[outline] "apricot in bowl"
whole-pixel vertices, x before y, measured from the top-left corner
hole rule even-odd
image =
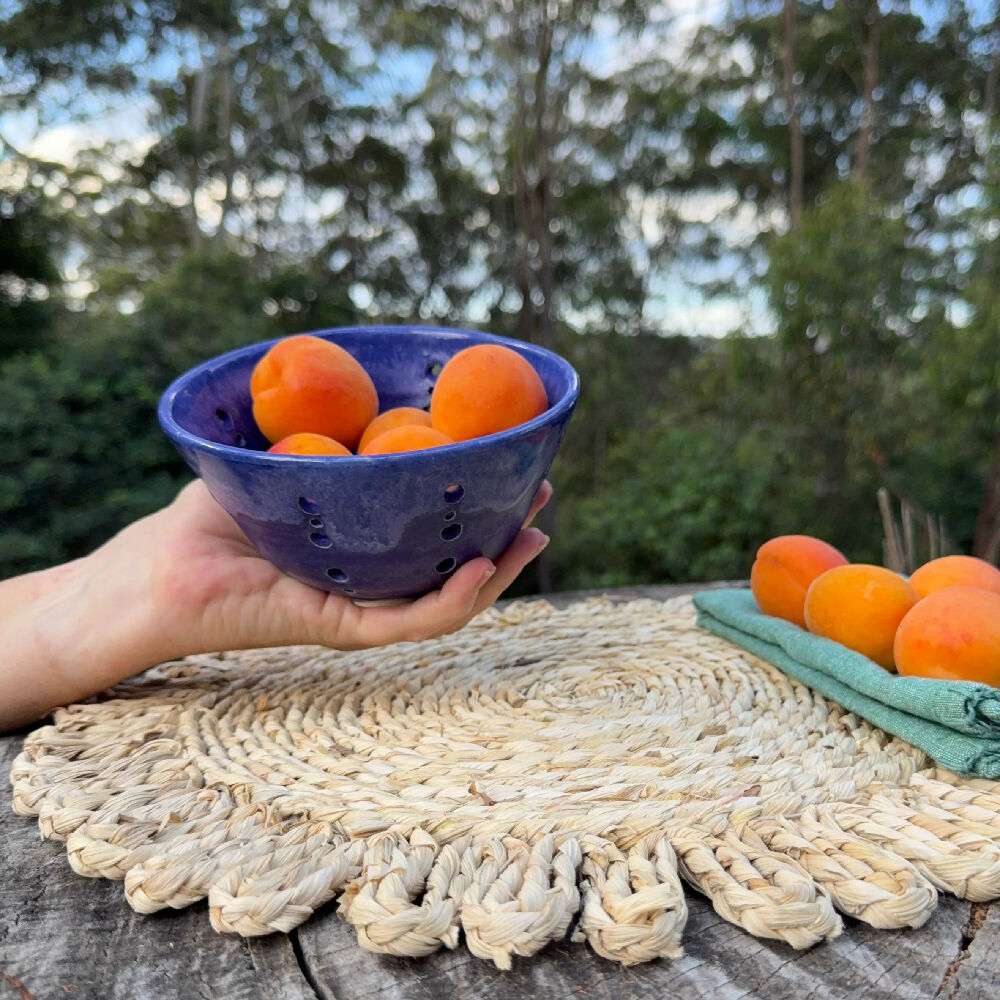
[[[487,334],[453,329],[413,327],[354,327],[313,333],[346,351],[372,379],[381,411],[402,407],[427,409],[438,376],[451,358],[466,348],[482,344],[510,347],[529,363],[544,387],[546,408],[539,416],[498,432],[449,445],[396,453],[339,457],[268,453],[269,442],[255,422],[249,381],[259,361],[277,341],[252,345],[212,359],[181,376],[165,391],[159,406],[160,424],[177,449],[264,557],[289,574],[317,588],[362,599],[410,598],[438,587],[461,564],[481,554],[495,560],[513,540],[555,456],[579,395],[578,375],[566,360],[540,347]]]

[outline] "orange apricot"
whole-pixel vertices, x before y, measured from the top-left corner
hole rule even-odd
[[[822,540],[807,535],[786,535],[773,538],[759,548],[751,573],[751,589],[758,606],[767,614],[783,618],[805,628],[804,606],[807,590],[814,579],[834,566],[846,565],[848,561],[837,549]]]
[[[359,454],[369,456],[422,450],[455,443],[450,437],[431,427],[416,425],[406,425],[389,430],[370,441]]]
[[[897,668],[901,675],[976,681],[1000,687],[1000,594],[968,586],[954,585],[931,593],[912,608],[901,621],[895,637],[894,651]]]
[[[332,456],[348,456],[352,454],[345,446],[332,438],[319,434],[308,432],[300,432],[286,437],[267,448],[270,453],[282,454]]]
[[[461,350],[447,362],[441,372],[432,393],[430,410],[433,427],[458,442],[506,430],[526,422],[542,414],[549,407],[544,385],[532,365],[520,354],[502,345],[480,344]]]
[[[359,363],[344,349],[328,341],[307,334],[288,338],[274,345],[257,364],[250,379],[254,418],[268,441],[276,442],[294,433],[311,432],[331,437],[349,449],[355,448],[364,430],[378,412],[378,395],[372,380]]]
[[[403,426],[411,426],[415,425],[431,427],[431,416],[427,411],[412,407],[397,407],[388,410],[375,417],[367,427],[361,437],[358,447],[359,453],[363,451],[368,443],[387,431]]]
[[[826,637],[862,654],[889,670],[894,668],[893,647],[896,631],[902,619],[918,601],[919,597],[907,581],[892,571],[879,566],[863,564],[849,564],[832,568],[816,578],[808,589],[805,602],[805,621],[810,632]]]
[[[909,583],[921,597],[926,597],[930,594],[944,588],[957,585],[974,587],[1000,594],[1000,569],[982,559],[963,555],[951,555],[936,559],[924,564],[911,575]]]

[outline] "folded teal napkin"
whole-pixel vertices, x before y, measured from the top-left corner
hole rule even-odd
[[[922,749],[939,764],[957,773],[1000,779],[1000,689],[978,683],[898,676],[888,672],[866,657],[828,639],[818,637],[789,622],[762,613],[748,589],[723,589],[698,593],[692,598],[698,611],[698,624],[769,662],[783,672],[881,728]]]

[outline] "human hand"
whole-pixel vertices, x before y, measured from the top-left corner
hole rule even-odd
[[[261,557],[229,515],[213,500],[201,480],[188,485],[168,509],[172,515],[167,535],[156,539],[153,551],[153,587],[162,606],[172,608],[197,651],[314,643],[341,649],[355,649],[440,636],[461,628],[478,613],[490,606],[549,541],[531,522],[553,494],[548,481],[542,485],[520,533],[495,564],[481,556],[461,566],[441,588],[418,599],[386,605],[357,605],[348,597],[319,591],[290,577]]]
[[[460,567],[441,589],[417,599],[392,605],[358,606],[345,596],[324,593],[291,578],[263,559],[199,480],[185,487],[171,505],[131,525],[85,559],[0,583],[0,624],[8,641],[6,665],[0,673],[0,731],[40,717],[56,705],[81,700],[159,662],[201,652],[295,644],[320,644],[347,650],[427,638],[453,632],[491,605],[549,540],[529,523],[552,496],[551,485],[543,483],[520,533],[495,564],[478,557]]]

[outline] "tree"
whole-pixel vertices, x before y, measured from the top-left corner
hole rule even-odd
[[[955,217],[955,201],[976,180],[977,156],[968,110],[981,101],[981,66],[968,9],[955,3],[940,20],[925,19],[907,4],[874,5],[870,0],[750,0],[732,3],[721,23],[706,25],[698,34],[657,112],[661,130],[679,132],[690,158],[687,173],[676,185],[704,195],[730,195],[730,201],[699,245],[691,240],[689,250],[717,267],[702,270],[708,291],[720,288],[717,262],[726,262],[725,281],[751,285],[767,267],[766,245],[753,237],[782,230],[838,180],[862,178],[876,198],[908,219],[907,245],[936,253],[942,274],[934,279],[943,293],[960,279],[953,265],[963,232]],[[718,239],[727,224],[749,234],[738,241]]]
[[[515,4],[469,0],[447,5],[421,1],[400,8],[396,3],[376,4],[370,34],[395,41],[412,58],[431,62],[424,87],[401,109],[411,134],[407,157],[414,166],[410,200],[399,213],[417,252],[397,267],[395,288],[406,289],[422,318],[431,319],[472,310],[495,327],[550,346],[558,343],[560,325],[633,331],[642,324],[649,258],[668,249],[666,245],[651,246],[641,228],[644,196],[663,179],[663,155],[655,151],[650,134],[631,122],[630,103],[638,109],[663,80],[648,67],[662,59],[631,54],[641,32],[652,50],[669,26],[651,19],[656,3],[628,2],[611,8],[597,0],[570,0],[556,5],[539,0]],[[601,65],[601,53],[622,62],[613,74]]]
[[[797,446],[795,428],[783,411],[782,362],[780,347],[772,338],[733,336],[720,341],[702,342],[684,362],[677,358],[664,373],[661,393],[673,403],[668,407],[659,402],[621,434],[609,449],[607,472],[601,485],[586,491],[575,489],[561,510],[555,572],[559,587],[599,587],[629,584],[745,578],[761,541],[777,534],[804,532],[839,541],[848,522],[854,530],[842,541],[859,560],[877,558],[877,518],[875,508],[845,511],[836,504],[817,504],[811,479],[800,470],[802,454]]]
[[[145,110],[152,145],[110,144],[83,151],[72,164],[59,166],[63,197],[73,201],[77,239],[86,250],[82,270],[113,302],[130,298],[135,306],[145,282],[165,272],[185,253],[212,247],[246,253],[258,275],[286,269],[292,261],[344,259],[336,268],[348,286],[376,249],[370,230],[383,209],[376,204],[397,196],[405,181],[405,171],[390,144],[378,139],[378,110],[355,97],[370,72],[354,55],[363,49],[353,28],[324,5],[305,0],[166,0],[130,6],[98,0],[49,0],[16,8],[3,23],[2,55],[12,67],[9,101],[34,99],[39,108],[53,104],[54,94],[86,87],[106,101],[124,98]]]
[[[799,462],[799,476],[812,484],[817,503],[833,503],[850,510],[874,505],[875,489],[885,483],[899,446],[881,432],[890,420],[886,404],[892,385],[919,356],[916,350],[943,321],[943,305],[925,291],[931,262],[907,244],[906,223],[871,195],[863,182],[851,179],[832,186],[825,197],[805,212],[799,227],[768,241],[769,267],[765,280],[777,321],[777,338],[782,355],[777,388]],[[846,523],[837,539],[839,545],[864,544]]]

